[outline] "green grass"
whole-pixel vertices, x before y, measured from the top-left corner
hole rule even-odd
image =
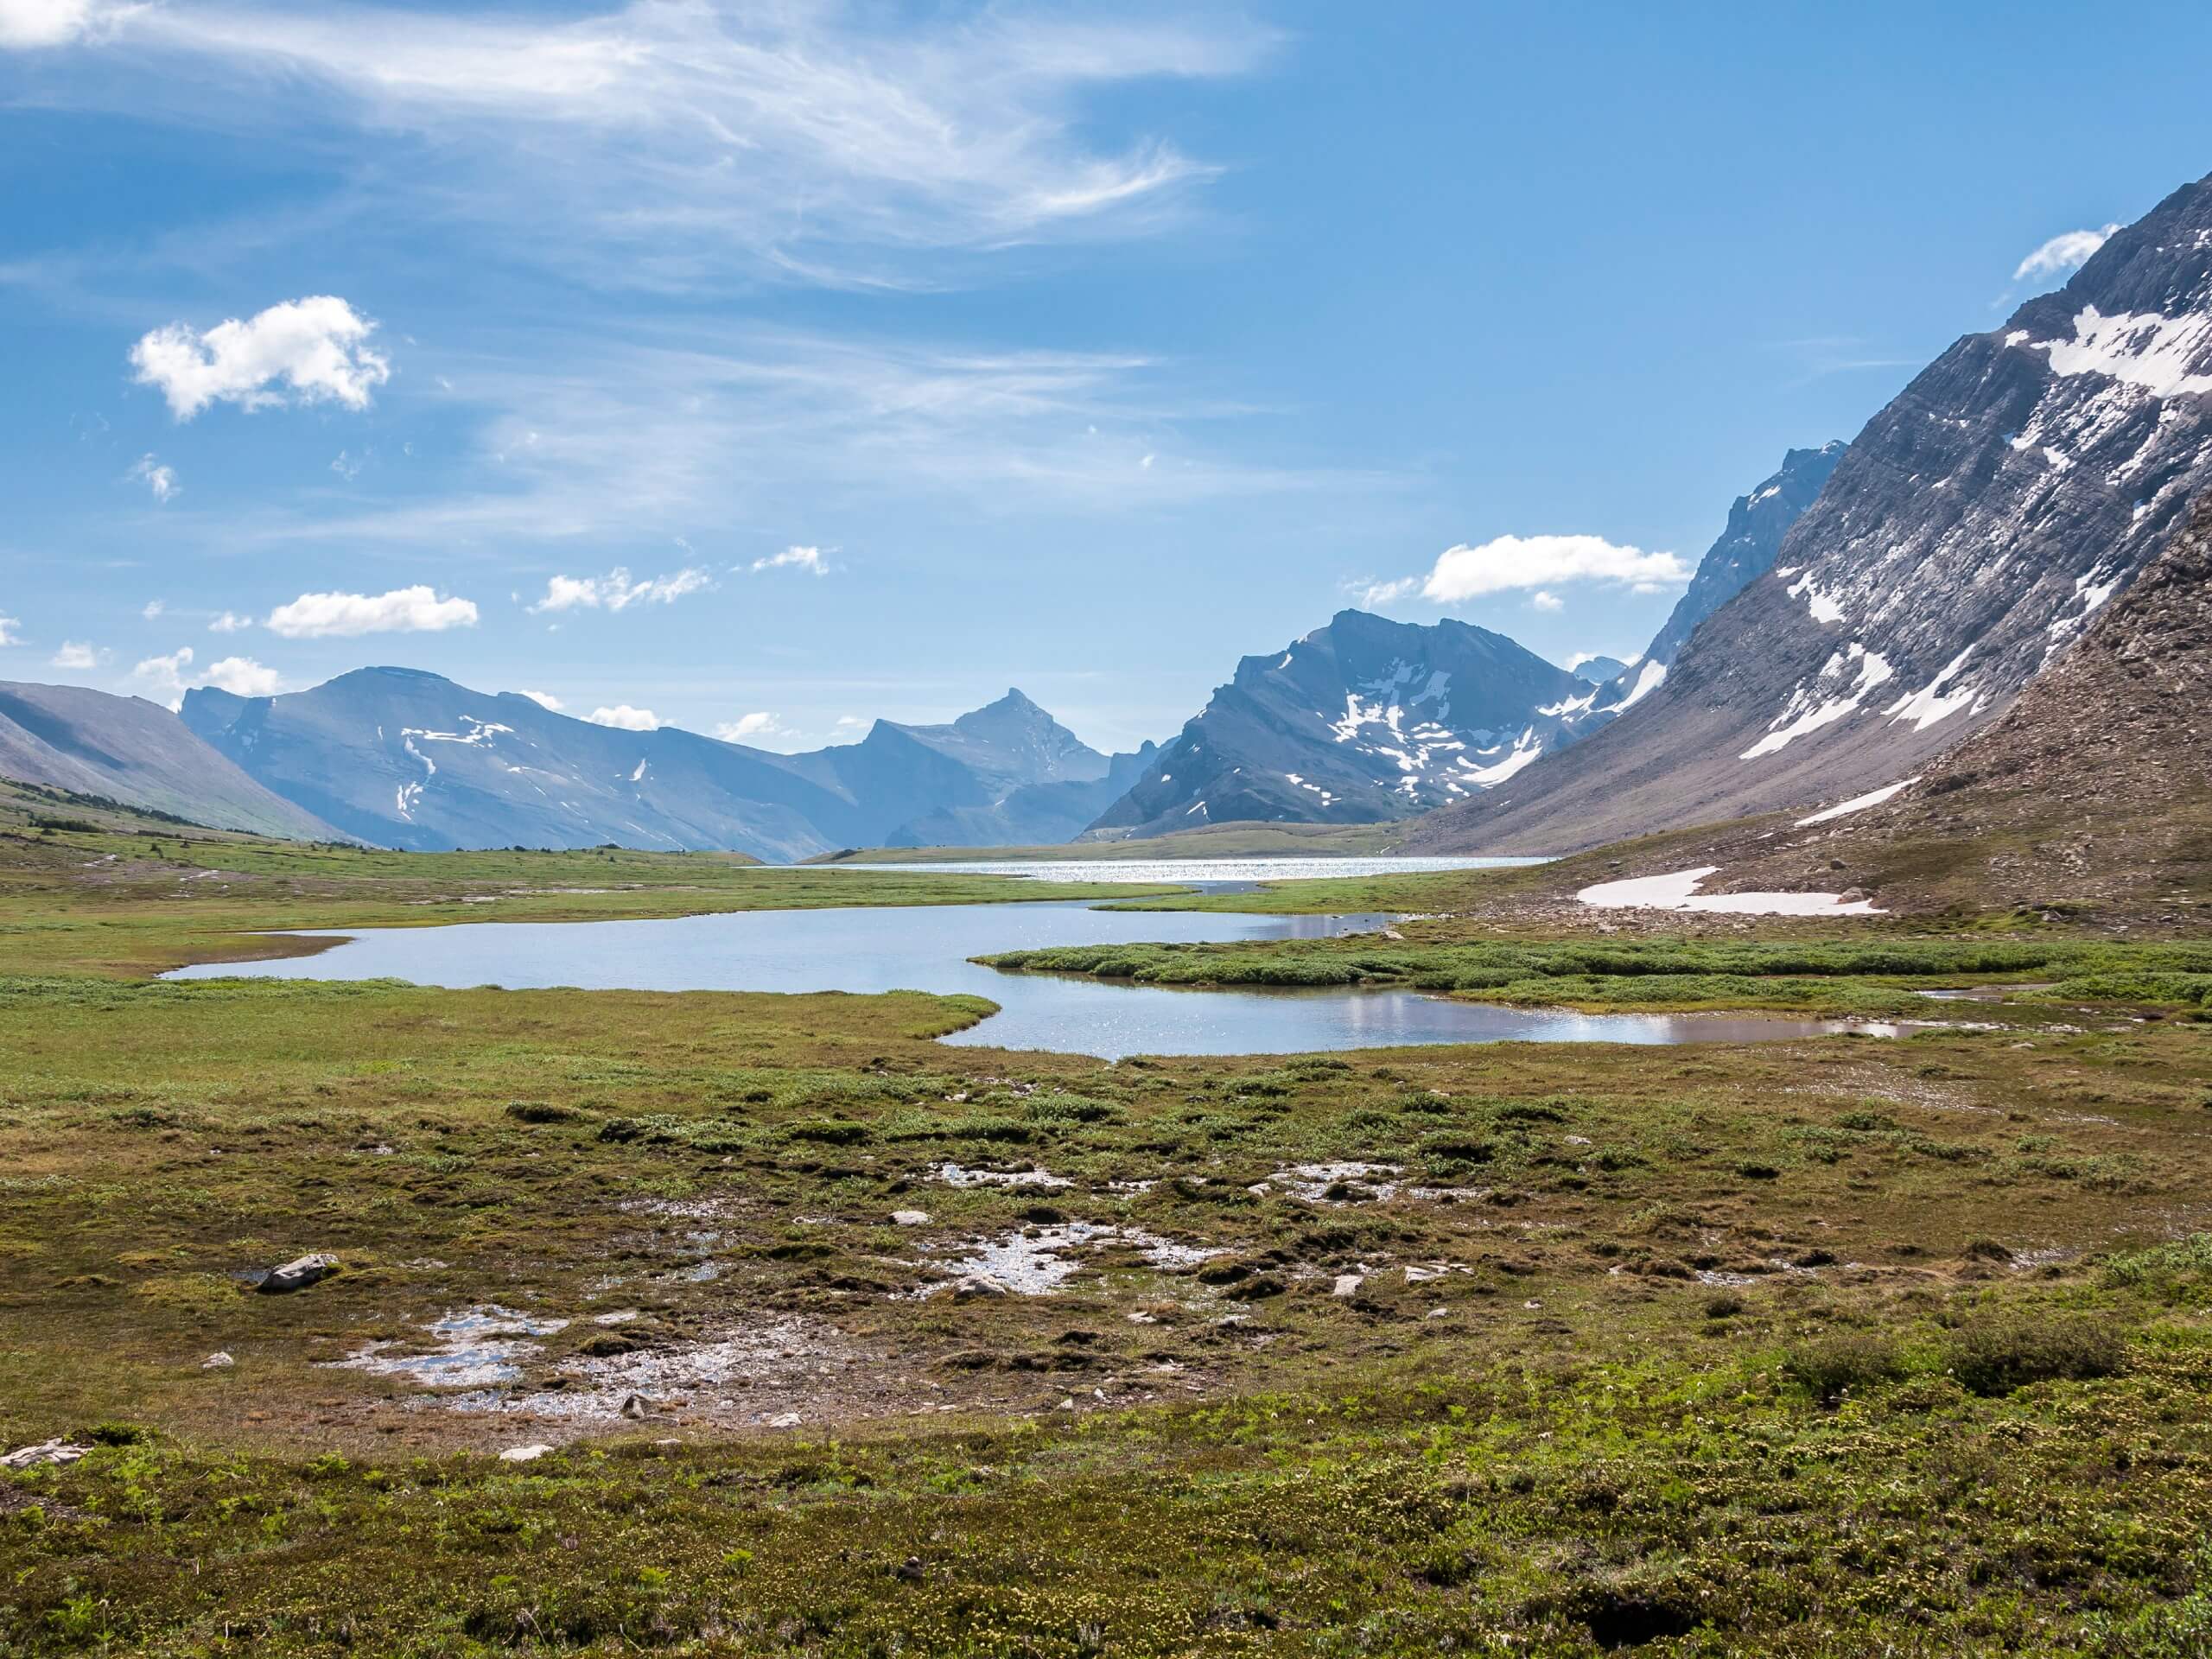
[[[431,990],[390,982],[149,982],[143,972],[274,927],[367,918],[671,913],[800,898],[1006,893],[934,878],[752,871],[709,860],[590,854],[400,858],[206,838],[87,870],[111,823],[0,839],[0,1411],[7,1446],[71,1436],[94,1449],[73,1465],[0,1474],[0,1653],[304,1656],[630,1652],[940,1656],[1597,1654],[2194,1656],[2212,1644],[2212,1253],[2200,1211],[2212,1174],[2212,1023],[2135,1015],[2212,970],[2189,950],[2015,937],[1455,938],[1214,952],[1135,952],[1129,963],[1368,964],[1406,984],[1447,973],[1475,994],[1645,1007],[1693,996],[1882,999],[1918,981],[2058,981],[1989,1029],[1665,1049],[1539,1045],[1122,1062],[938,1045],[990,1011],[975,998]],[[490,1304],[543,1320],[500,1414],[339,1360],[428,1351],[427,1321]],[[1076,1224],[1101,1229],[1053,1295],[956,1297],[945,1273],[980,1241],[1046,1240]],[[616,1368],[652,1363],[649,1421],[563,1414]],[[257,1296],[234,1275],[317,1249],[343,1268],[298,1295]],[[950,1166],[1052,1173],[1058,1186],[951,1185]],[[749,1357],[709,1387],[683,1368],[721,1344]],[[1389,1166],[1304,1180],[1296,1165]]]
[[[2212,944],[2126,944],[2090,940],[1885,936],[1784,943],[1674,938],[1427,944],[1419,924],[1407,924],[1402,943],[1373,935],[1243,944],[1119,944],[1035,949],[991,955],[982,960],[1002,969],[1079,975],[1160,986],[1402,987],[1522,1006],[1560,1004],[1596,1009],[1786,1008],[1854,1015],[1934,1014],[1943,1011],[1917,991],[2012,982],[2029,987],[2019,995],[2046,1003],[2104,1002],[2199,1008],[2212,982]]]

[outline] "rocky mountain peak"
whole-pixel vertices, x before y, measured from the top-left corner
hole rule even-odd
[[[2062,289],[2026,302],[2001,328],[1963,336],[1867,423],[1784,541],[1771,568],[1692,632],[1665,680],[1633,715],[1519,781],[1511,798],[1471,807],[1422,837],[1432,849],[1562,850],[1682,823],[1835,798],[1897,781],[2000,714],[2034,676],[2064,657],[2098,613],[2171,538],[2191,500],[2212,486],[2212,179],[2177,190],[2138,223],[2113,234]]]

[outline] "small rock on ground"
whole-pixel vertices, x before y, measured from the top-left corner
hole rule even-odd
[[[271,1268],[255,1287],[261,1293],[271,1294],[295,1292],[321,1281],[340,1270],[340,1259],[329,1253],[317,1252],[305,1255]]]

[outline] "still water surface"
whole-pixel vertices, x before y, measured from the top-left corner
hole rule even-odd
[[[1077,901],[1030,904],[763,911],[661,920],[469,925],[308,934],[347,941],[315,957],[183,968],[173,978],[399,979],[430,986],[878,993],[898,988],[979,995],[1000,1005],[1001,1013],[944,1040],[955,1045],[1082,1052],[1115,1059],[1131,1054],[1269,1053],[1508,1039],[1653,1044],[1787,1038],[1845,1030],[1839,1022],[1758,1016],[1593,1015],[1460,1002],[1401,991],[1177,990],[994,970],[967,958],[1017,949],[1104,943],[1244,941],[1324,937],[1376,929],[1389,918],[1379,916],[1298,917],[1103,911]]]

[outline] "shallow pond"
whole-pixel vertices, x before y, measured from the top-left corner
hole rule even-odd
[[[1501,1040],[1597,1041],[1652,1044],[1783,1039],[1847,1030],[1841,1022],[1754,1015],[1587,1014],[1457,1001],[1403,991],[1172,989],[994,970],[968,958],[1010,950],[1091,944],[1272,940],[1374,931],[1389,918],[1375,915],[1276,917],[1218,913],[1109,912],[1079,901],[1032,904],[761,911],[659,920],[467,925],[309,934],[346,941],[317,956],[185,968],[170,978],[254,977],[352,981],[389,977],[432,986],[878,993],[895,989],[976,994],[1000,1004],[1001,1013],[944,1040],[953,1045],[1061,1051],[1100,1056],[1268,1053]]]

